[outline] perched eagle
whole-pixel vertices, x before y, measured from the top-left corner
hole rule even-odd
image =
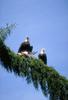
[[[47,64],[47,57],[45,51],[45,49],[41,49],[40,54],[39,52],[38,58],[42,60],[44,63],[45,64]]]
[[[33,46],[30,45],[29,37],[26,37],[26,39],[24,41],[21,45],[18,51],[19,56],[20,55],[24,55],[29,56],[29,53],[30,55],[33,49]]]

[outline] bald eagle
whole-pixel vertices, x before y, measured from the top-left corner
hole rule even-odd
[[[26,37],[26,38],[22,44],[21,45],[18,51],[18,54],[21,55],[29,56],[29,53],[30,55],[33,49],[33,46],[30,45],[29,37]]]
[[[47,64],[47,57],[45,51],[45,49],[41,49],[40,54],[39,52],[38,58],[42,60],[44,63],[45,64]]]

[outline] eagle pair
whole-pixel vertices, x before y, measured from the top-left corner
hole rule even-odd
[[[18,55],[23,55],[27,57],[31,57],[37,52],[32,52],[33,48],[34,47],[30,45],[29,37],[26,37],[26,38],[22,44],[21,45],[18,51]],[[40,54],[39,52],[38,58],[42,60],[44,63],[45,64],[47,64],[47,57],[45,51],[45,49],[41,49]]]

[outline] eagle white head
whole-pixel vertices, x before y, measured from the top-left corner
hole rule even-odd
[[[43,47],[40,52],[40,54],[45,54],[45,49]]]
[[[29,42],[29,37],[26,37],[24,41],[25,42]]]

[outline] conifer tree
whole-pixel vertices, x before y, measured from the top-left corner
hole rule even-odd
[[[49,94],[49,100],[68,100],[68,79],[67,79],[63,76],[62,76],[52,67],[46,65],[40,60],[35,58],[22,56],[18,55],[12,51],[11,51],[9,47],[8,48],[6,44],[5,46],[5,40],[10,33],[11,33],[11,29],[13,28],[13,25],[9,25],[11,26],[8,25],[7,27],[3,28],[0,28],[0,64],[9,72],[13,72],[17,75],[21,77],[25,77],[25,78],[27,82],[27,83],[31,83],[32,82],[35,88],[38,89],[39,85],[40,86],[42,91],[45,96],[48,96]]]

